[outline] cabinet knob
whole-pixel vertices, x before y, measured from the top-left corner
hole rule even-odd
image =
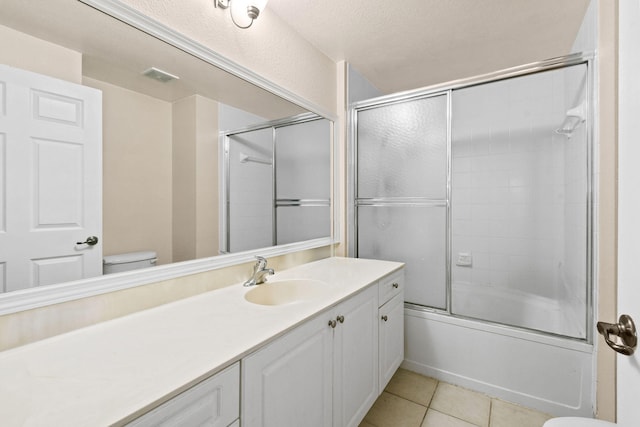
[[[338,315],[340,316],[337,316],[336,320],[341,323],[345,323],[344,322],[345,319],[343,315]]]
[[[337,324],[335,320],[329,320],[328,324],[331,328],[335,328]]]
[[[399,286],[400,285],[396,282],[395,281],[392,285],[392,287],[397,289]]]
[[[381,319],[386,322],[387,320],[388,322],[388,318],[387,315],[383,315],[382,317],[381,315]]]

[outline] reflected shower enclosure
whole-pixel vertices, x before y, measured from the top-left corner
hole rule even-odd
[[[294,118],[265,123],[239,130],[225,132],[222,138],[224,150],[222,173],[222,195],[223,201],[221,244],[224,252],[231,253],[331,236],[330,193],[331,171],[331,122],[318,116],[305,114]]]
[[[406,301],[416,307],[426,307],[453,315],[586,340],[591,317],[592,191],[588,61],[575,64],[431,93],[427,92],[410,97],[361,103],[354,110],[354,152],[356,183],[354,193],[355,255],[365,258],[387,259],[406,262]]]

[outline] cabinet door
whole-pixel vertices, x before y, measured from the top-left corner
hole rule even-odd
[[[129,427],[157,426],[168,427],[226,427],[239,417],[240,379],[239,375],[240,371],[238,362],[230,367],[208,379],[203,381],[195,386],[128,424]]]
[[[404,294],[400,293],[380,308],[379,312],[380,316],[379,337],[379,378],[380,384],[379,393],[383,393],[382,392],[397,369],[400,365],[404,358]]]
[[[330,319],[329,315],[320,315],[243,359],[242,366],[243,385],[242,390],[243,399],[241,420],[243,427],[332,427],[332,339],[333,329],[328,324]]]
[[[378,312],[378,290],[376,286],[371,286],[366,290],[337,306],[335,310],[337,323],[334,334],[334,426],[339,427],[358,426],[378,396],[378,323],[376,319]]]

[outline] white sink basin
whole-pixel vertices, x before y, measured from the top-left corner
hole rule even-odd
[[[268,282],[256,286],[245,294],[245,299],[251,303],[263,305],[280,305],[309,300],[319,296],[325,292],[328,285],[322,281],[307,279],[294,279],[292,280],[287,280]]]

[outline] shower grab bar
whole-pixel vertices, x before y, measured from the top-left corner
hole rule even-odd
[[[267,159],[263,159],[258,157],[250,156],[246,154],[242,153],[241,152],[239,156],[240,158],[240,163],[244,163],[251,162],[263,164],[268,165],[272,165],[272,161]]]
[[[405,205],[414,206],[437,207],[447,207],[448,203],[447,200],[441,199],[432,199],[420,197],[388,197],[384,198],[359,198],[355,200],[356,206],[382,206]]]
[[[331,206],[331,202],[330,199],[303,199],[283,198],[279,198],[275,200],[275,204],[277,207],[288,206],[298,207],[299,206],[312,207]]]

